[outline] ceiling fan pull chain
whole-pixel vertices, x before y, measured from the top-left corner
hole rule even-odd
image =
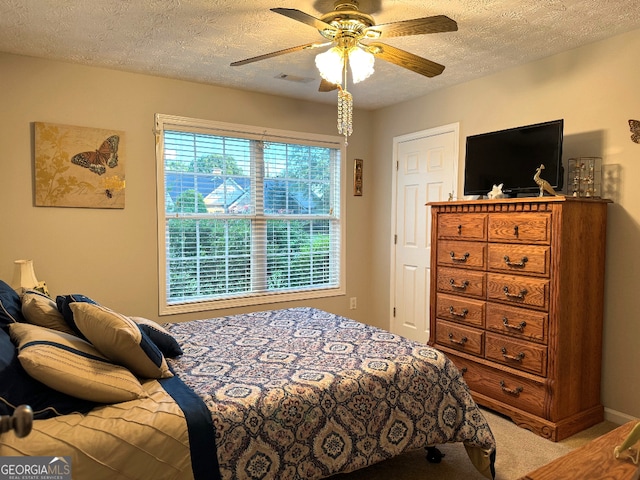
[[[338,132],[344,135],[345,141],[345,147],[348,146],[348,138],[352,133],[352,122],[353,100],[351,93],[347,91],[348,70],[347,69],[348,54],[346,50],[343,56],[343,82],[344,88],[338,85]]]
[[[348,146],[348,137],[352,132],[352,95],[347,91],[339,87],[338,92],[338,132],[344,135],[345,139],[345,146]]]

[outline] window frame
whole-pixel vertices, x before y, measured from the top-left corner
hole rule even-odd
[[[345,260],[346,242],[346,149],[342,137],[338,136],[272,129],[254,126],[235,124],[157,113],[155,117],[156,157],[156,180],[158,273],[159,315],[169,315],[291,301],[346,295],[346,264]],[[258,141],[275,141],[333,148],[338,150],[340,156],[338,169],[339,173],[338,185],[340,197],[338,210],[339,241],[337,286],[323,287],[308,287],[293,291],[283,291],[252,293],[237,295],[231,298],[190,300],[179,303],[169,303],[167,296],[167,279],[168,269],[166,229],[164,136],[164,130],[179,130],[191,133],[199,133],[252,139]]]

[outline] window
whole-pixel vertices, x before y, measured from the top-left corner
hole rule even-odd
[[[341,181],[343,175],[341,137],[306,135],[297,132],[267,131],[255,128],[156,114],[157,145],[160,314],[167,314],[344,294],[343,227]]]

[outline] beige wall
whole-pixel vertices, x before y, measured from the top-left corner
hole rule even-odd
[[[458,195],[462,196],[464,165],[465,139],[468,135],[560,118],[565,118],[565,158],[576,156],[602,156],[605,164],[619,168],[621,173],[613,203],[609,207],[606,271],[602,400],[611,416],[617,412],[640,418],[640,379],[636,373],[640,361],[640,299],[639,288],[640,257],[637,253],[640,242],[640,145],[631,142],[628,121],[631,117],[640,120],[640,71],[636,54],[640,49],[640,29],[620,36],[444,90],[418,99],[374,112],[374,163],[373,188],[376,192],[372,230],[376,232],[372,246],[374,286],[371,299],[376,324],[389,323],[390,250],[393,137],[455,122],[460,122],[460,154]]]
[[[10,281],[13,259],[34,258],[39,278],[46,280],[52,293],[84,293],[124,313],[157,318],[157,268],[153,118],[155,112],[334,135],[335,107],[222,88],[8,55],[0,54],[0,143],[3,153],[0,159],[0,278]],[[640,48],[640,30],[374,112],[357,111],[347,157],[347,296],[304,303],[384,327],[389,327],[392,151],[393,137],[459,121],[461,158],[466,135],[558,118],[565,118],[565,157],[602,155],[605,164],[619,166],[621,173],[614,204],[609,206],[602,399],[609,412],[640,417],[640,380],[636,380],[635,367],[640,364],[640,333],[638,275],[640,260],[636,254],[640,239],[640,189],[633,184],[640,179],[640,145],[630,142],[627,119],[640,119],[638,52]],[[126,131],[127,177],[126,209],[115,211],[32,207],[32,122],[36,121],[116,129]],[[365,196],[351,196],[352,159],[365,158]],[[179,321],[242,311],[238,309],[165,317],[166,321]],[[348,311],[348,297],[358,296],[358,310]],[[271,304],[257,308],[279,308],[295,304]],[[464,172],[462,158],[458,174]]]
[[[336,135],[336,107],[217,87],[18,56],[0,54],[0,143],[3,152],[0,158],[0,278],[11,282],[14,259],[33,258],[38,278],[46,281],[52,294],[83,293],[122,313],[158,319],[158,278],[155,170],[154,113],[162,113],[279,129]],[[33,207],[33,121],[119,130],[125,131],[126,179],[126,204],[124,210]],[[368,317],[370,284],[369,217],[370,191],[359,197],[351,196],[353,158],[370,158],[369,143],[370,115],[355,111],[355,130],[348,147],[346,188],[347,244],[347,295],[305,302],[270,304],[250,308],[256,310],[306,304],[362,320]],[[162,321],[177,321],[237,313],[244,309],[233,309],[163,317]],[[351,296],[358,297],[358,310],[348,310]]]

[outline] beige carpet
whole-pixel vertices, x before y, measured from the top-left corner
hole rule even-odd
[[[482,410],[496,438],[497,447],[496,464],[496,480],[515,480],[533,470],[567,453],[571,450],[617,427],[614,423],[605,421],[560,442],[551,442],[515,425],[508,419],[490,411]],[[460,444],[449,444],[437,447],[446,455],[439,464],[432,464],[426,461],[424,450],[409,453],[353,473],[333,476],[330,480],[480,480],[485,479],[475,469],[469,460],[464,447]]]

